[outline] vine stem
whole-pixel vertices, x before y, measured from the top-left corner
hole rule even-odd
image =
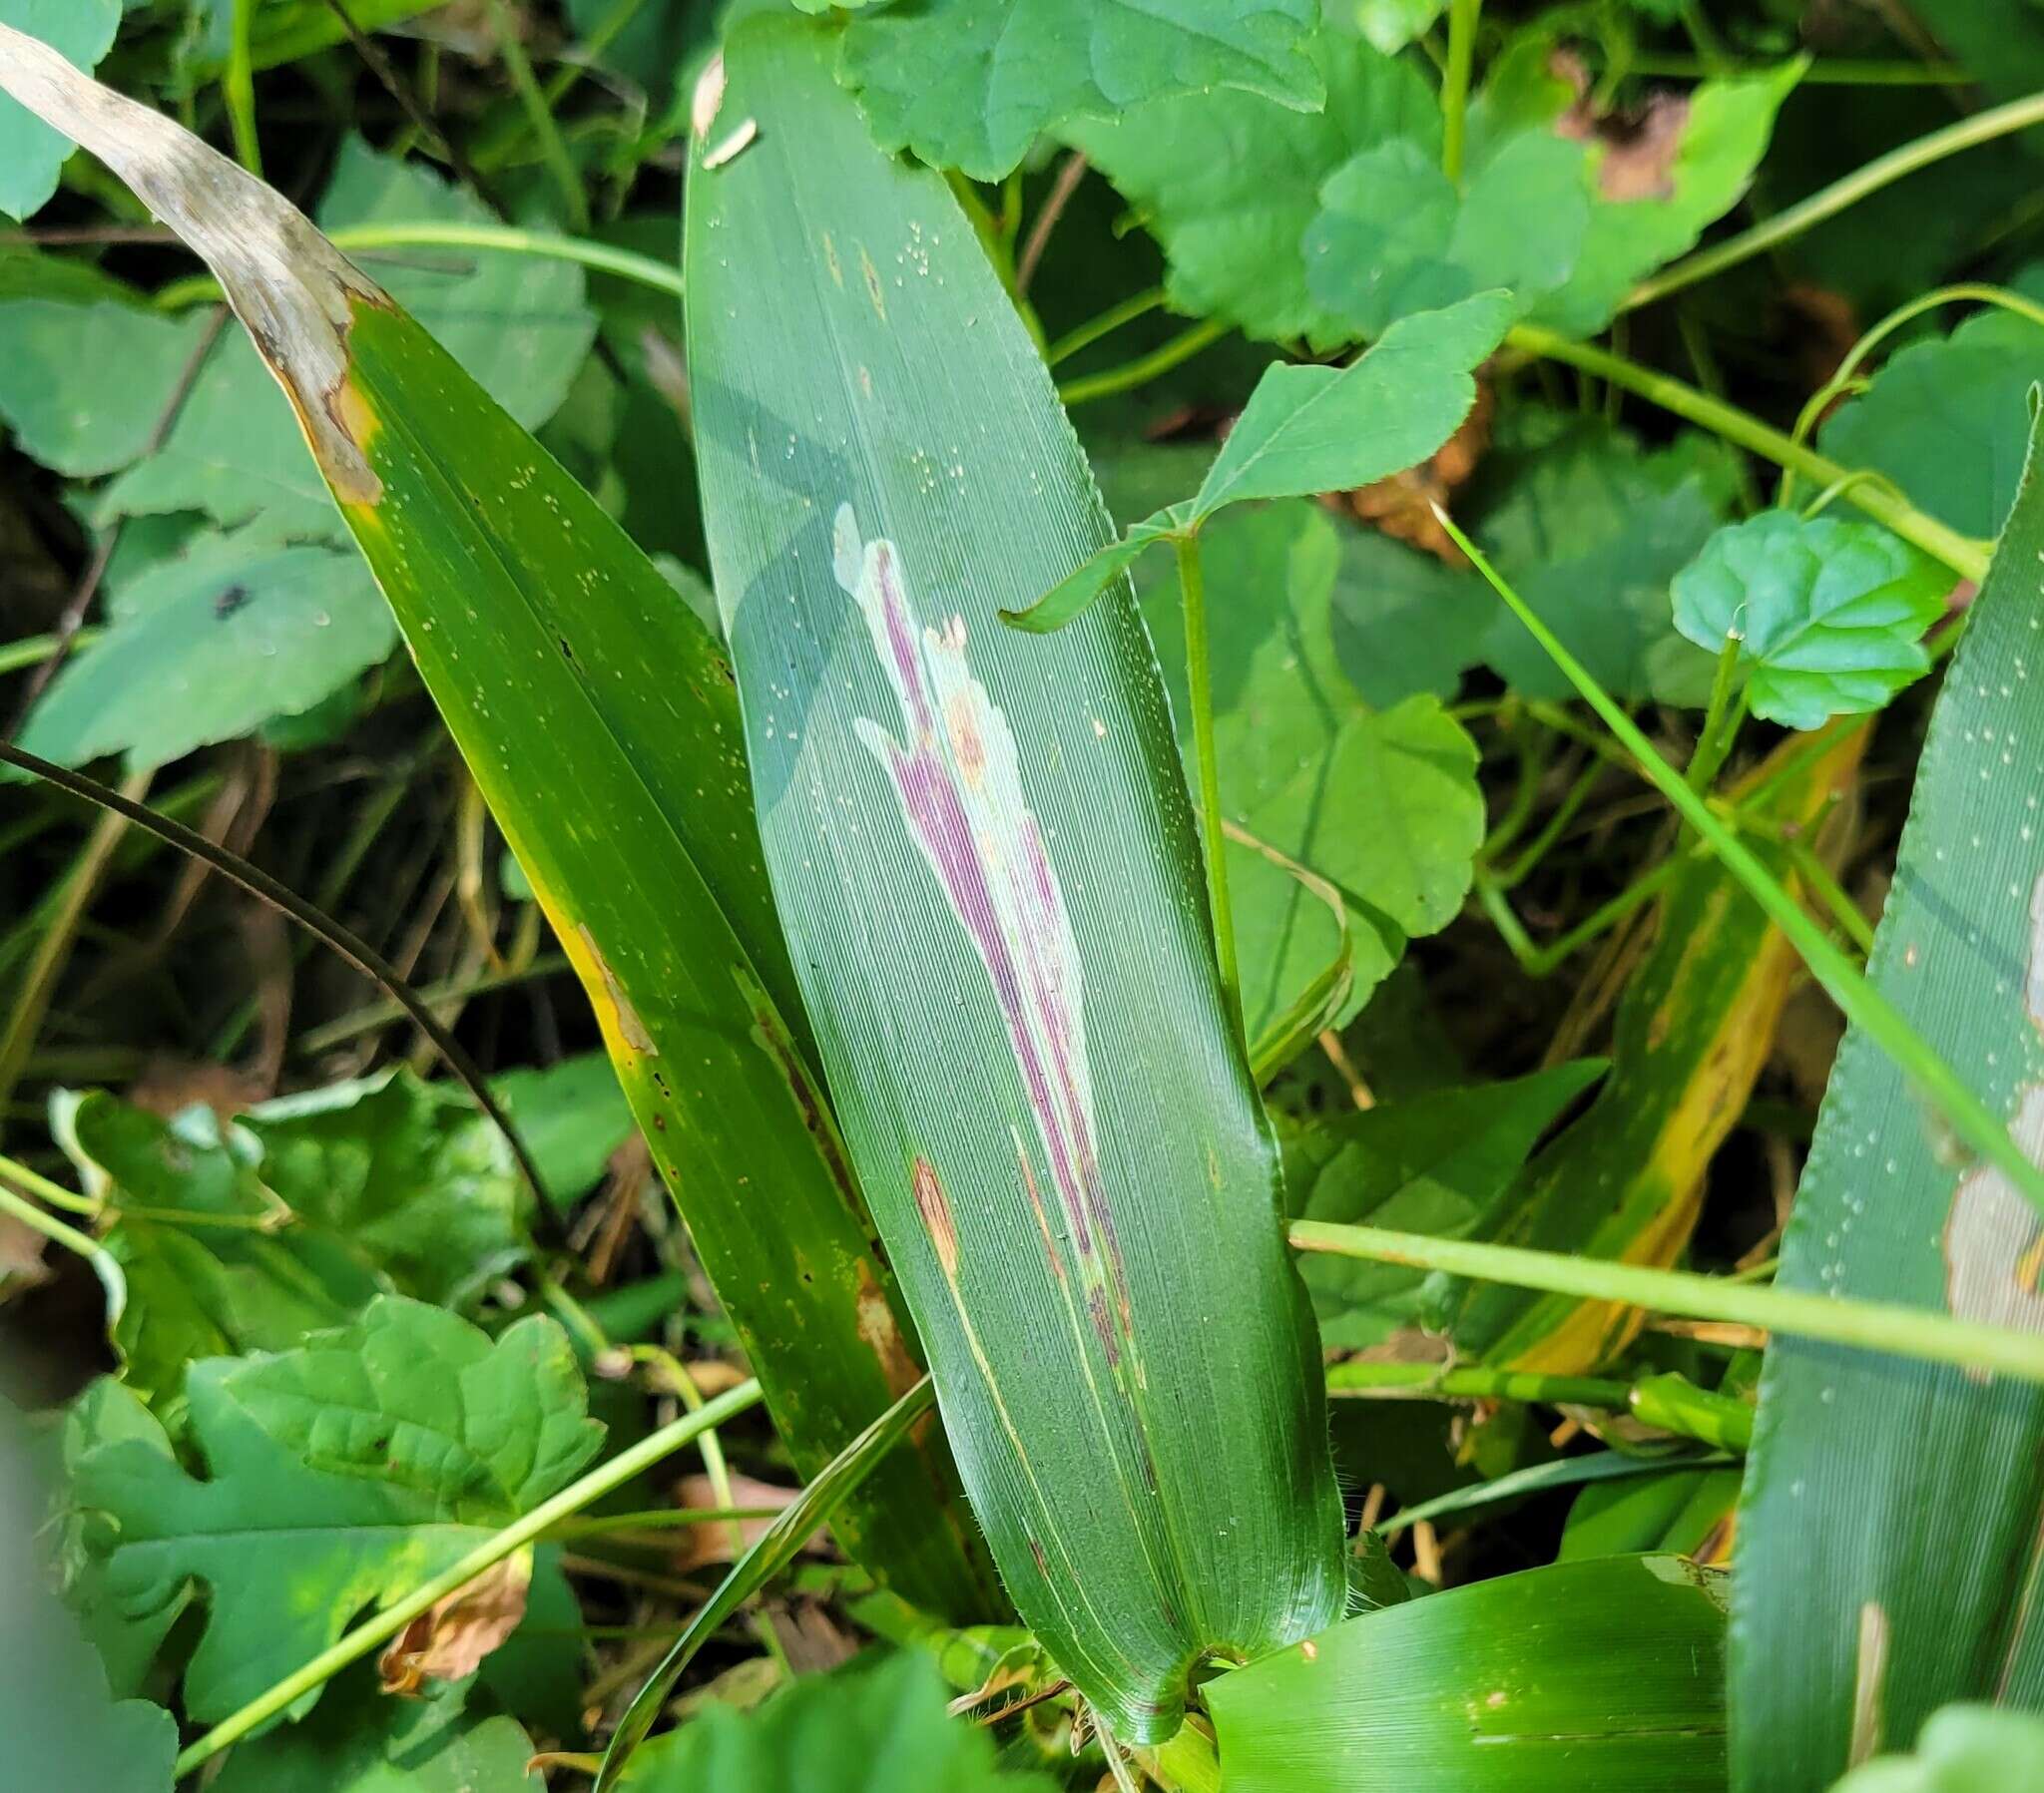
[[[128,1301],[125,1275],[119,1263],[100,1241],[59,1219],[17,1193],[5,1177],[0,1177],[0,1214],[8,1214],[42,1236],[76,1253],[90,1263],[106,1290],[108,1301],[108,1322],[110,1329],[120,1318]],[[8,1160],[1,1160],[10,1172],[27,1169]]]
[[[1577,342],[1541,326],[1520,323],[1509,332],[1506,342],[1526,355],[1565,362],[1600,377],[1823,487],[1849,478],[1849,470],[1745,412],[1679,380],[1586,343]],[[1992,545],[1969,539],[1920,511],[1887,487],[1861,480],[1841,492],[1855,506],[1962,577],[1977,582],[1986,576]]]
[[[329,232],[330,241],[345,252],[410,247],[457,247],[517,253],[572,262],[680,297],[685,290],[680,270],[647,256],[577,236],[491,224],[440,224],[421,222],[348,227]],[[175,310],[219,297],[218,283],[208,274],[169,283],[155,294],[158,309]]]
[[[1898,147],[1741,233],[1675,263],[1637,285],[1623,302],[1628,309],[1655,301],[1759,255],[1843,211],[1869,195],[1949,155],[2044,122],[2044,92],[1980,112]]]
[[[1228,333],[1232,326],[1222,320],[1211,318],[1199,321],[1148,354],[1102,372],[1078,378],[1059,387],[1057,396],[1068,407],[1138,386],[1188,359]]]
[[[2044,1174],[1997,1117],[1753,853],[1723,816],[1661,756],[1639,728],[1490,564],[1480,551],[1437,505],[1435,511],[1445,530],[1697,835],[1789,940],[1805,966],[1850,1023],[1870,1037],[1976,1153],[1999,1168],[2032,1205],[2044,1213]],[[2044,1338],[2025,1344],[2034,1379],[2044,1380]],[[1698,1318],[1742,1317],[1699,1310]],[[1991,1328],[1972,1328],[1973,1332],[2002,1338]]]
[[[1196,531],[1177,538],[1176,548],[1184,611],[1190,700],[1197,761],[1208,890],[1223,995],[1236,1036],[1241,1039],[1244,1028],[1239,969],[1226,862],[1227,844],[1221,805],[1212,693],[1211,663],[1203,574]]]
[[[1476,31],[1482,0],[1450,0],[1447,53],[1440,98],[1443,120],[1442,169],[1450,183],[1460,183],[1463,160],[1467,103],[1473,64]]]
[[[176,1759],[174,1774],[184,1776],[318,1685],[403,1630],[417,1616],[558,1524],[709,1431],[756,1405],[762,1397],[758,1380],[749,1380],[662,1428],[578,1480],[485,1541],[448,1568],[360,1625],[200,1737]]]
[[[2044,1337],[1976,1323],[1896,1303],[1859,1301],[1736,1282],[1724,1278],[1463,1239],[1450,1239],[1325,1222],[1294,1221],[1288,1235],[1293,1248],[1388,1263],[1700,1319],[1732,1323],[1930,1362],[2006,1373],[2029,1383],[2044,1383]]]
[[[1727,635],[1719,655],[1703,726],[1686,773],[1686,782],[1693,791],[1706,793],[1729,754],[1743,717],[1744,702],[1735,699],[1736,674],[1744,639],[1736,626]]]

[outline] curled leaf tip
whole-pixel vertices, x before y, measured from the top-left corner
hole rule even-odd
[[[342,503],[374,504],[382,491],[340,402],[350,366],[345,342],[355,301],[388,306],[389,300],[281,196],[176,123],[94,81],[40,40],[0,23],[0,88],[54,129],[83,146],[116,172],[155,215],[203,258],[289,398],[321,467]]]

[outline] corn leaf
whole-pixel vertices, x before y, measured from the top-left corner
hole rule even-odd
[[[730,677],[710,639],[652,564],[446,351],[274,194],[166,120],[86,80],[33,39],[0,27],[0,85],[88,144],[209,261],[292,405],[326,484],[375,574],[424,678],[590,995],[635,1114],[757,1372],[798,1470],[815,1472],[918,1374],[903,1322],[809,1062],[806,1032],[762,870]],[[966,1538],[937,1440],[899,1455],[839,1518],[846,1544],[884,1578],[933,1607],[976,1615],[997,1598]]]
[[[1936,1706],[1967,1698],[2034,1707],[2044,1698],[2044,1636],[2034,1599],[2044,1476],[2035,1447],[2044,1401],[2036,1389],[1983,1375],[1779,1338],[1770,1346],[1744,1504],[1733,1672],[1735,1788],[1821,1784],[1881,1748],[1904,1745]],[[1868,973],[1873,984],[2010,1127],[2027,1155],[2044,1158],[2044,688],[2039,678],[2038,562],[2044,554],[2044,499],[2032,452],[2006,532],[1949,671],[1932,721]],[[2039,1213],[1997,1167],[1959,1160],[1902,1074],[1866,1033],[1852,1030],[1839,1050],[1785,1240],[1778,1286],[1848,1298],[1894,1301],[2024,1330],[2044,1330],[2036,1279]]]
[[[751,146],[693,174],[687,215],[690,354],[713,569],[742,691],[766,857],[849,1145],[919,1325],[967,1488],[1017,1607],[1109,1728],[1131,1742],[1170,1736],[1203,1652],[1254,1655],[1319,1628],[1344,1599],[1340,1521],[1303,1290],[1280,1250],[1276,1154],[1221,997],[1192,821],[1157,669],[1126,587],[1048,640],[1002,629],[998,613],[1043,592],[1109,539],[1109,524],[1041,361],[943,181],[878,153],[830,76],[828,35],[800,21],[754,19],[733,34],[714,146],[754,122]]]
[[[1610,1075],[1587,1112],[1533,1161],[1500,1241],[1661,1267],[1677,1262],[1695,1225],[1711,1160],[1738,1121],[1772,1049],[1775,1032],[1799,965],[1794,949],[1716,859],[1697,855],[1681,869],[1657,909],[1653,948],[1629,981],[1617,1020]],[[1644,1316],[1636,1308],[1481,1284],[1472,1290],[1453,1326],[1459,1349],[1501,1365],[1560,1374],[1583,1374],[1614,1357],[1636,1334]],[[1867,739],[1864,725],[1840,724],[1818,741],[1792,736],[1735,790],[1753,802],[1757,819],[1806,834],[1848,788]],[[1791,890],[1797,888],[1787,847],[1755,836],[1753,849]]]
[[[1403,1793],[1422,1787],[1504,1793],[1719,1793],[1724,1783],[1724,1578],[1674,1556],[1606,1558],[1524,1571],[1367,1613],[1208,1684],[1228,1793]]]

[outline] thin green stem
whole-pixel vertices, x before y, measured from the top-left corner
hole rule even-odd
[[[1723,1278],[1472,1240],[1437,1238],[1370,1227],[1294,1220],[1288,1234],[1293,1247],[1639,1308],[1695,1319],[1723,1322],[1925,1361],[2004,1373],[2032,1383],[2044,1383],[2044,1336],[1994,1327],[1896,1303],[1859,1301],[1740,1283]]]
[[[1959,64],[1873,59],[1832,58],[1813,61],[1801,78],[1800,86],[1955,86],[1969,84],[1974,77]],[[1777,65],[1759,63],[1743,65],[1720,63],[1708,66],[1701,56],[1643,54],[1631,58],[1626,72],[1641,76],[1679,79],[1730,78],[1771,73]]]
[[[318,1685],[404,1629],[417,1616],[552,1528],[682,1448],[702,1434],[754,1407],[762,1397],[758,1381],[748,1381],[662,1428],[584,1476],[367,1620],[199,1738],[176,1759],[175,1774],[184,1776]]]
[[[250,173],[261,179],[262,169],[255,105],[252,41],[253,21],[256,0],[233,0],[229,57],[223,80],[223,93],[228,109],[237,158]]]
[[[1522,1496],[1596,1481],[1662,1474],[1733,1464],[1737,1459],[1722,1453],[1662,1459],[1633,1457],[1610,1452],[1599,1455],[1567,1458],[1531,1466],[1460,1488],[1399,1511],[1373,1528],[1379,1536],[1387,1538],[1420,1522]]]
[[[84,1258],[95,1270],[108,1294],[108,1324],[118,1321],[127,1303],[125,1276],[119,1264],[101,1243],[17,1194],[4,1178],[0,1178],[0,1214],[7,1214],[35,1232]]]
[[[1645,399],[1771,461],[1822,485],[1845,477],[1846,469],[1752,416],[1679,380],[1540,326],[1521,324],[1511,330],[1507,342],[1524,353],[1562,361],[1617,383]],[[1984,577],[1990,556],[1990,545],[1970,540],[1902,501],[1884,487],[1867,484],[1851,488],[1848,498],[1861,510],[1960,575],[1976,581]]]
[[[1554,1405],[1567,1404],[1624,1410],[1628,1403],[1630,1384],[1624,1381],[1555,1375],[1478,1365],[1453,1368],[1435,1364],[1356,1360],[1330,1365],[1325,1376],[1329,1394],[1365,1397],[1436,1399],[1489,1399]]]
[[[419,1000],[437,1009],[441,1005],[557,974],[570,968],[565,954],[540,955],[527,965],[466,977],[452,978],[418,988]],[[383,1000],[306,1031],[293,1042],[293,1052],[312,1057],[407,1017],[407,1010],[394,1000]]]
[[[1053,367],[1115,330],[1161,306],[1166,299],[1165,287],[1158,285],[1130,296],[1070,330],[1050,344],[1046,351],[1046,362]]]
[[[1473,63],[1476,32],[1482,0],[1450,0],[1447,54],[1440,97],[1443,124],[1442,169],[1450,183],[1460,184],[1463,163],[1467,106]]]
[[[1648,304],[1774,248],[1885,187],[1952,154],[2044,122],[2044,92],[1995,107],[1932,132],[1878,158],[1749,229],[1675,263],[1636,286],[1624,301],[1627,308]]]
[[[40,665],[61,653],[75,653],[87,647],[106,632],[96,628],[84,628],[67,637],[51,634],[23,638],[0,647],[0,675]]]
[[[1544,947],[1536,946],[1512,909],[1494,874],[1478,868],[1473,885],[1479,902],[1527,976],[1544,979],[1581,948],[1601,936],[1663,890],[1683,866],[1684,856],[1676,853],[1602,905],[1577,926]]]
[[[578,232],[588,230],[590,223],[587,199],[547,100],[539,85],[504,0],[487,0],[500,55],[540,148],[541,156],[561,196],[570,224]]]
[[[1822,904],[1864,960],[1873,951],[1874,929],[1807,840],[1792,837],[1785,843],[1799,880]]]
[[[1447,531],[1572,683],[1701,838],[1793,945],[1804,964],[1851,1024],[1872,1038],[1973,1150],[1998,1167],[2044,1213],[2044,1173],[1991,1111],[1757,858],[1716,810],[1669,765],[1626,714],[1452,522],[1437,510]]]
[[[1191,713],[1195,743],[1208,890],[1222,992],[1232,1026],[1239,1039],[1243,1031],[1239,970],[1226,863],[1227,846],[1221,802],[1212,692],[1211,660],[1203,576],[1197,532],[1190,532],[1177,538],[1176,549],[1183,604]]]
[[[1608,768],[1593,755],[1573,781],[1552,815],[1509,867],[1499,868],[1496,879],[1499,888],[1509,891],[1525,880],[1545,858],[1573,822]]]
[[[1230,332],[1231,325],[1217,319],[1202,320],[1147,354],[1113,368],[1060,385],[1058,395],[1067,408],[1142,385],[1187,360]]]
[[[584,238],[493,224],[417,223],[362,225],[329,232],[334,245],[349,252],[408,247],[461,247],[530,255],[573,262],[680,297],[685,290],[679,269],[650,257]],[[197,275],[167,284],[155,294],[153,303],[161,310],[176,310],[219,299],[219,285],[211,275]]]
[[[89,1217],[97,1216],[102,1211],[102,1203],[64,1187],[11,1156],[0,1154],[0,1177],[9,1180],[47,1204]]]
[[[1737,670],[1744,641],[1736,626],[1728,633],[1718,658],[1704,723],[1685,775],[1689,789],[1701,793],[1710,788],[1731,750],[1745,712],[1745,704],[1737,692]]]

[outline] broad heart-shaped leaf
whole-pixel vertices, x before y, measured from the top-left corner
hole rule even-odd
[[[24,453],[60,474],[82,478],[96,477],[125,467],[144,454],[160,420],[212,325],[203,313],[174,318],[151,310],[117,290],[113,294],[33,295],[0,297],[0,413]]]
[[[223,1218],[221,1225],[122,1216],[106,1235],[106,1245],[126,1274],[130,1297],[112,1332],[127,1380],[159,1413],[176,1417],[188,1364],[202,1357],[293,1346],[310,1330],[339,1324],[355,1316],[382,1286],[373,1270],[333,1233],[291,1226],[271,1232],[263,1222],[281,1217],[260,1191],[247,1153],[222,1140],[211,1114],[200,1110],[169,1123],[98,1092],[53,1104],[53,1131],[78,1166],[86,1189],[105,1196],[115,1209],[136,1207]]]
[[[2034,1709],[2044,1697],[2044,1628],[2036,1602],[2015,1593],[2035,1583],[2044,1519],[2044,1464],[2036,1454],[2044,1390],[1866,1352],[1844,1352],[1777,1337],[1768,1349],[1740,1526],[1733,1677],[1735,1789],[1824,1784],[1873,1737],[1899,1746],[1939,1704],[1974,1698]],[[2033,462],[1941,686],[1867,974],[1913,1027],[2013,1129],[2033,1156],[2044,1151],[2044,682],[2037,674],[2044,494]],[[1908,1082],[1866,1034],[1849,1031],[1836,1059],[1784,1240],[1779,1285],[1854,1299],[1894,1301],[2009,1327],[2044,1328],[2033,1276],[2040,1218],[1999,1173],[1957,1160]]]
[[[1476,482],[1475,538],[1544,622],[1608,689],[1620,695],[1702,707],[1713,675],[1713,657],[1694,648],[1677,634],[1671,613],[1670,582],[1697,556],[1730,507],[1729,463],[1701,436],[1683,435],[1668,449],[1647,449],[1628,430],[1531,406],[1520,408]],[[1510,611],[1493,604],[1484,659],[1520,695],[1552,699],[1567,697],[1574,689]]]
[[[289,393],[319,467],[394,611],[421,674],[580,975],[649,1145],[754,1367],[798,1473],[813,1476],[918,1377],[912,1346],[809,1055],[810,1041],[761,865],[731,680],[712,641],[645,555],[434,340],[277,196],[169,121],[86,80],[33,40],[0,27],[0,84],[80,136],[207,256]],[[850,1551],[887,1583],[935,1611],[980,1616],[1000,1595],[965,1527],[941,1438],[926,1430],[839,1510],[836,1527]]]
[[[423,1083],[404,1070],[269,1103],[250,1112],[242,1123],[261,1147],[257,1173],[268,1192],[310,1223],[330,1230],[406,1293],[443,1305],[458,1305],[524,1257],[527,1196],[503,1136],[464,1094]]]
[[[1609,1076],[1585,1112],[1540,1151],[1501,1205],[1493,1237],[1537,1248],[1666,1267],[1681,1257],[1695,1228],[1712,1159],[1738,1122],[1771,1053],[1781,1015],[1801,968],[1793,948],[1716,858],[1692,851],[1678,867],[1654,912],[1652,946],[1627,982],[1615,1023]],[[1477,1283],[1468,1290],[1450,1326],[1459,1354],[1510,1367],[1567,1375],[1591,1373],[1631,1343],[1646,1317],[1636,1308]],[[1816,832],[1850,789],[1868,738],[1866,724],[1840,721],[1814,740],[1790,736],[1733,789],[1734,799],[1752,803],[1756,820],[1780,831],[1774,839],[1754,832],[1750,844],[1773,874],[1791,890],[1800,888],[1784,837],[1803,839],[1829,858],[1847,843],[1836,828]]]
[[[1084,120],[1061,127],[1058,135],[1084,153],[1133,204],[1164,244],[1169,262],[1168,293],[1174,309],[1234,323],[1255,338],[1304,341],[1318,351],[1351,339],[1352,328],[1323,311],[1308,291],[1301,239],[1319,211],[1321,184],[1355,153],[1393,139],[1407,139],[1438,156],[1441,117],[1434,93],[1410,62],[1382,55],[1356,39],[1323,28],[1308,43],[1327,90],[1324,109],[1296,112],[1260,95],[1224,91],[1129,106],[1112,120]]]
[[[1941,1708],[1924,1723],[1911,1756],[1884,1754],[1860,1766],[1836,1783],[1832,1793],[2003,1793],[2004,1789],[2044,1785],[2044,1719],[2033,1713],[1980,1704],[1957,1703]]]
[[[1545,132],[1512,136],[1457,189],[1440,169],[1438,156],[1409,139],[1396,139],[1359,154],[1332,175],[1320,191],[1322,209],[1302,239],[1308,287],[1318,304],[1365,336],[1375,336],[1400,316],[1448,303],[1487,288],[1509,289],[1515,316],[1566,281],[1581,250],[1590,220],[1591,200],[1583,147]]]
[[[25,222],[55,194],[63,165],[71,153],[71,143],[10,98],[0,95],[0,213]],[[114,42],[123,12],[122,0],[0,0],[0,22],[31,34],[52,45],[76,66],[88,71],[95,68]]]
[[[1287,500],[1222,518],[1203,535],[1223,815],[1252,838],[1333,883],[1347,904],[1352,983],[1345,1020],[1396,964],[1409,937],[1434,933],[1456,916],[1467,893],[1485,816],[1474,743],[1432,696],[1416,695],[1380,711],[1363,701],[1339,666],[1332,630],[1332,601],[1341,572],[1341,532],[1323,512],[1304,500]],[[1264,1034],[1339,950],[1339,928],[1321,898],[1256,846],[1235,839],[1228,856],[1247,1027],[1253,1041]],[[1145,583],[1141,602],[1181,726],[1181,751],[1192,764],[1182,611],[1175,579],[1167,574]]]
[[[23,747],[64,764],[79,764],[119,751],[131,770],[166,764],[205,744],[239,737],[275,718],[302,715],[391,654],[397,638],[389,613],[353,553],[320,544],[282,545],[258,523],[231,533],[204,532],[180,555],[155,565],[109,595],[107,635],[68,662],[34,710],[21,738]]]
[[[1848,466],[1872,468],[1897,482],[1918,505],[1968,536],[1995,537],[2009,511],[2023,467],[2029,422],[2028,392],[2044,375],[2044,328],[2022,316],[1997,309],[1966,320],[1945,337],[1931,337],[1903,348],[1875,373],[1870,389],[1842,405],[1825,424],[1819,437],[1824,451]],[[2016,283],[2034,298],[2044,284],[2032,268]]]
[[[1725,1783],[1724,1576],[1674,1556],[1609,1558],[1521,1571],[1360,1615],[1300,1644],[1212,1680],[1206,1686],[1228,1793],[1392,1793],[1402,1789],[1453,1788],[1458,1793],[1557,1793],[1652,1788],[1655,1793],[1718,1793]]]
[[[192,1429],[207,1479],[193,1480],[165,1450],[131,1437],[88,1451],[74,1472],[78,1503],[108,1515],[117,1527],[105,1584],[129,1612],[147,1613],[176,1598],[192,1578],[208,1587],[208,1619],[184,1678],[185,1710],[197,1721],[219,1720],[332,1642],[363,1609],[404,1592],[567,1484],[598,1449],[602,1429],[586,1417],[583,1383],[565,1334],[543,1315],[518,1321],[494,1342],[454,1314],[396,1297],[380,1297],[355,1324],[280,1355],[201,1361],[187,1377]],[[300,1715],[318,1698],[315,1687],[291,1708]]]
[[[964,1481],[1018,1609],[1114,1733],[1141,1742],[1176,1729],[1192,1663],[1215,1645],[1251,1653],[1323,1624],[1345,1598],[1338,1510],[1303,1292],[1280,1245],[1276,1156],[1222,1002],[1190,810],[1154,657],[1125,590],[1050,639],[1003,629],[997,613],[1045,591],[1108,539],[1108,524],[1041,360],[942,178],[879,153],[828,71],[829,36],[800,20],[755,17],[729,39],[725,114],[760,125],[744,155],[692,174],[686,213],[691,376],[713,566],[742,694],[766,858],[850,1151],[918,1322]]]
[[[107,515],[202,509],[229,526],[259,515],[278,534],[343,536],[318,468],[305,452],[297,422],[256,350],[240,332],[230,332],[216,345],[160,451],[116,478],[102,502]],[[595,334],[595,318],[585,301],[583,271],[571,264],[485,249],[412,252],[382,267],[392,297],[413,312],[486,391],[529,429],[550,417],[563,400]],[[323,228],[423,221],[459,224],[494,222],[479,200],[413,164],[381,157],[350,137],[317,215]],[[76,353],[97,352],[80,336]]]
[[[1873,711],[1929,668],[1920,636],[1940,614],[1952,577],[1901,540],[1874,524],[1773,510],[1715,532],[1698,559],[1676,576],[1672,588],[1676,625],[1691,642],[1717,653],[1729,636],[1739,636],[1753,713],[1797,728],[1816,728],[1831,716]]]
[[[1051,1793],[1057,1783],[1045,1772],[1003,1772],[987,1731],[946,1713],[948,1690],[931,1653],[907,1648],[876,1663],[853,1664],[827,1676],[804,1676],[753,1713],[716,1703],[682,1727],[648,1742],[636,1752],[621,1784],[627,1793]]]
[[[1225,506],[1249,500],[1302,496],[1363,486],[1414,465],[1434,453],[1465,419],[1476,395],[1472,371],[1497,345],[1511,319],[1507,295],[1489,292],[1399,321],[1360,357],[1343,367],[1277,364],[1267,369],[1192,500],[1164,507],[1088,558],[1029,608],[1001,613],[1004,621],[1033,633],[1048,633],[1083,613],[1152,544],[1196,531]]]
[[[544,1793],[544,1777],[527,1767],[534,1744],[517,1720],[504,1716],[478,1718],[464,1711],[469,1683],[433,1689],[423,1698],[392,1698],[375,1686],[373,1667],[365,1665],[336,1682],[309,1717],[237,1744],[210,1786],[213,1793]]]
[[[907,148],[928,164],[957,169],[976,181],[999,181],[1015,168],[1040,133],[1077,115],[1110,116],[1159,97],[1234,88],[1262,95],[1282,106],[1310,112],[1325,98],[1318,72],[1303,48],[1318,10],[1309,0],[1182,0],[1164,9],[1136,0],[919,0],[918,4],[862,8],[846,25],[840,65],[842,79],[857,92],[873,135],[888,149]]]
[[[543,1185],[555,1203],[565,1206],[585,1194],[600,1178],[611,1154],[633,1131],[633,1114],[608,1057],[599,1052],[569,1058],[543,1069],[518,1069],[493,1079],[493,1091],[512,1118],[538,1167]]]
[[[1497,1084],[1447,1089],[1329,1120],[1286,1142],[1287,1186],[1298,1217],[1343,1223],[1361,1223],[1443,1237],[1478,1234],[1542,1133],[1607,1069],[1601,1060],[1581,1060]],[[1416,1314],[1423,1271],[1315,1255],[1300,1263],[1327,1348],[1355,1350],[1379,1343]]]

